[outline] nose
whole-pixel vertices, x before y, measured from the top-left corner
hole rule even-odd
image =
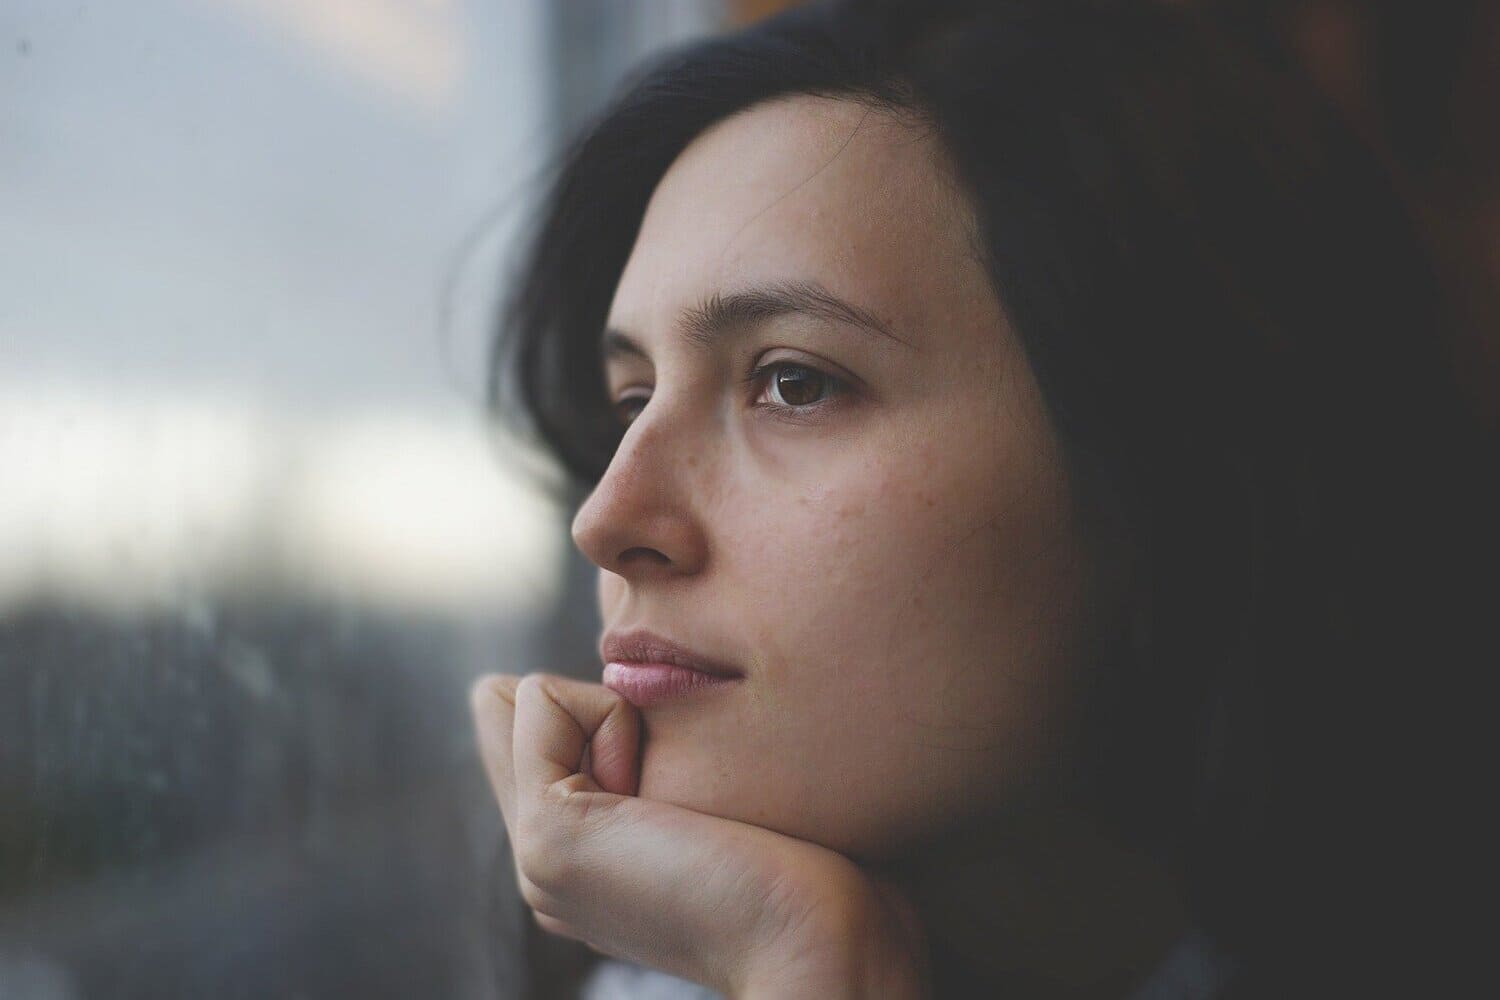
[[[598,566],[634,582],[685,576],[700,571],[708,557],[706,534],[696,512],[702,499],[702,464],[694,446],[701,444],[690,435],[675,432],[666,412],[659,407],[654,414],[649,406],[629,426],[604,475],[574,517],[571,534],[580,551]]]

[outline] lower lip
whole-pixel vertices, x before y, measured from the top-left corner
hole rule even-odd
[[[727,686],[739,678],[714,675],[672,664],[652,663],[628,663],[610,662],[603,667],[602,685],[616,692],[638,708],[642,708]]]

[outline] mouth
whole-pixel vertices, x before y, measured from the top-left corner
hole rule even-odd
[[[743,672],[731,665],[695,652],[680,644],[645,630],[606,633],[600,644],[600,655],[604,664],[602,683],[640,709],[704,694],[711,690],[724,688],[743,678]]]

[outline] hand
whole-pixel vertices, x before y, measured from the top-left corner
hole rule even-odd
[[[763,828],[637,797],[641,727],[638,709],[606,687],[549,675],[493,675],[475,684],[472,699],[483,758],[511,840],[521,893],[543,929],[586,942],[595,950],[708,985],[731,997],[924,997],[925,945],[914,911],[898,891],[834,851]]]

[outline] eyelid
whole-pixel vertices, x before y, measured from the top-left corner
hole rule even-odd
[[[761,387],[752,406],[775,417],[795,422],[812,419],[830,409],[842,405],[863,386],[862,381],[839,366],[810,355],[800,354],[781,354],[773,357],[774,349],[759,356],[748,373],[737,380],[746,387]],[[799,368],[814,372],[827,382],[827,397],[817,402],[800,406],[759,402],[760,396],[769,389],[766,377],[782,367]],[[611,392],[608,404],[617,417],[622,406],[637,400],[647,405],[654,394],[654,386],[636,383]],[[633,421],[620,418],[621,426],[627,426]]]
[[[793,423],[806,423],[820,419],[847,404],[856,390],[857,379],[843,374],[840,368],[821,361],[809,361],[799,357],[782,356],[758,361],[751,371],[742,381],[757,390],[752,407],[775,419]],[[827,382],[825,399],[801,406],[760,401],[771,389],[769,377],[782,367],[799,368],[814,372]],[[828,369],[838,369],[837,373]]]
[[[619,417],[619,409],[625,404],[640,398],[643,406],[651,399],[651,387],[639,385],[629,385],[615,393],[611,393],[608,402],[610,411],[618,420],[622,428],[632,422]],[[646,393],[633,393],[637,389],[646,389]]]
[[[803,352],[789,353],[779,353],[785,348],[766,351],[756,359],[753,370],[762,370],[777,365],[803,367],[817,372],[847,389],[862,387],[861,380],[838,365],[819,356]]]

